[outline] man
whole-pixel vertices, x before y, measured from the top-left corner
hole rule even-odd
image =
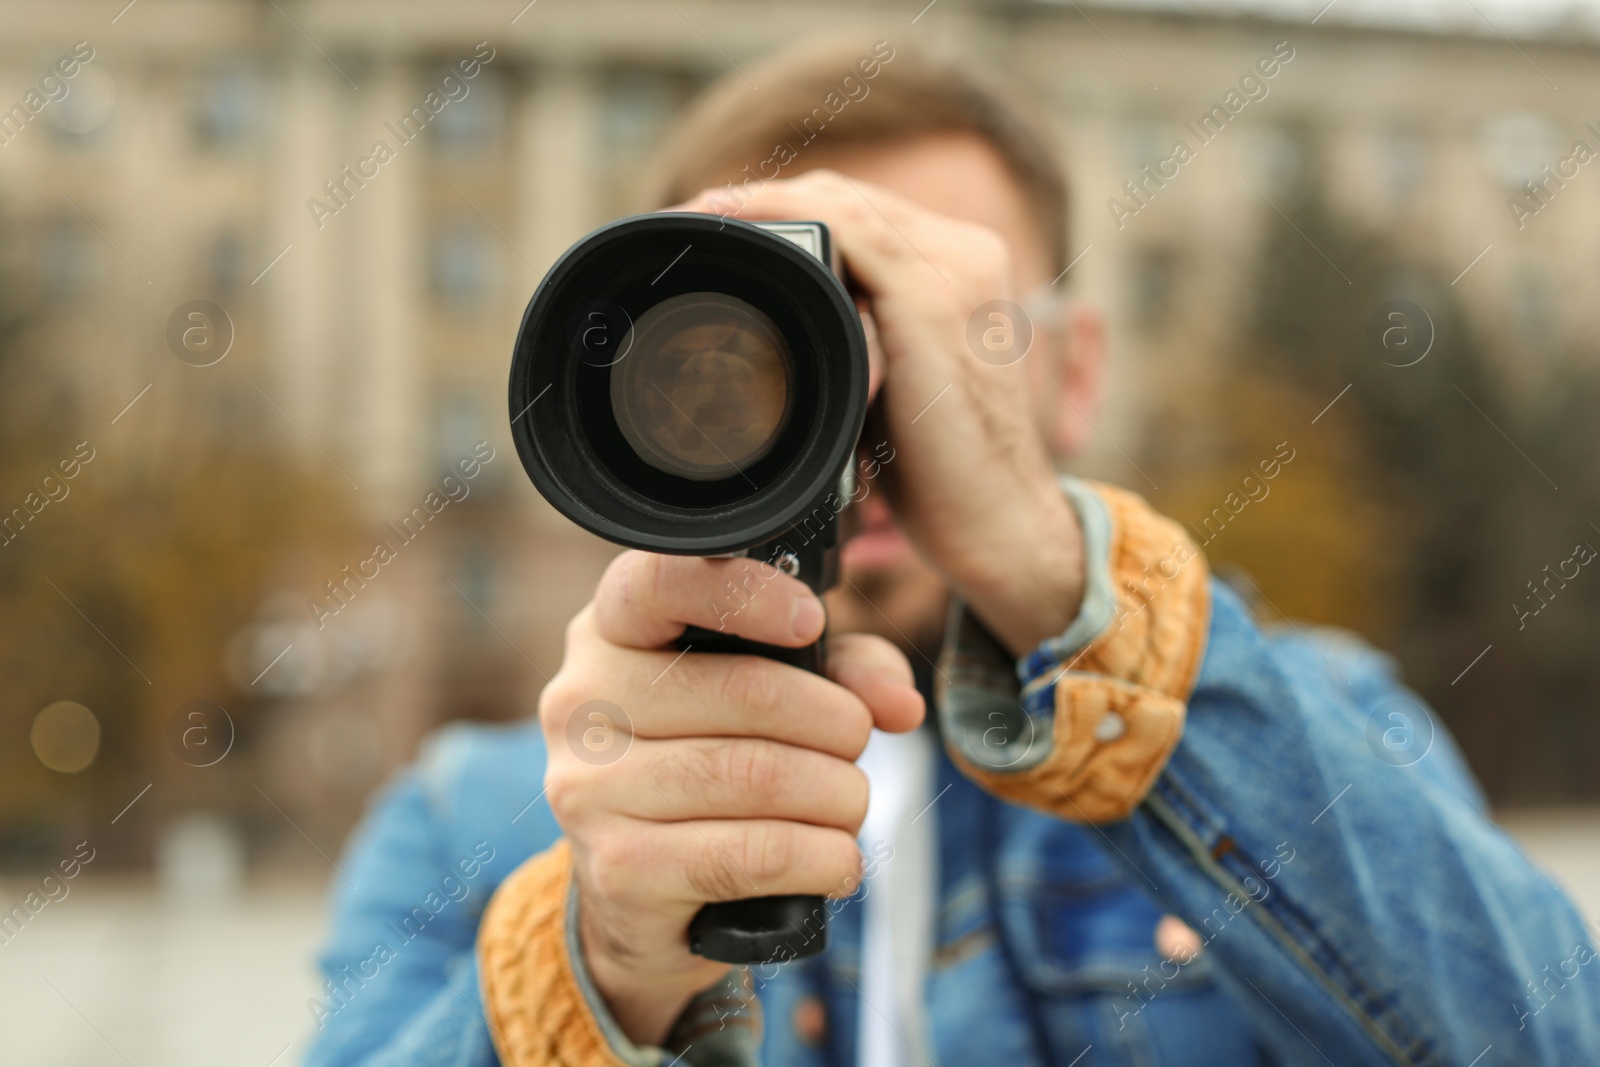
[[[378,805],[347,856],[310,1063],[379,1065],[910,1064],[1600,1064],[1600,979],[1587,932],[1562,894],[1478,813],[1483,801],[1443,732],[1407,767],[1377,757],[1367,727],[1393,705],[1427,716],[1378,655],[1345,636],[1264,635],[1179,528],[1132,494],[1055,475],[1091,434],[1106,340],[1097,311],[1049,299],[1066,262],[1065,183],[1027,119],[967,74],[881,43],[871,49],[797,54],[717,88],[694,107],[665,154],[662,204],[749,219],[822,219],[842,250],[872,341],[874,409],[864,441],[863,532],[845,547],[841,591],[829,597],[829,677],[754,658],[676,653],[671,643],[687,624],[718,626],[759,641],[803,646],[823,632],[824,608],[800,583],[776,574],[751,587],[747,562],[621,553],[569,627],[565,661],[541,696],[538,725],[450,728]],[[738,971],[689,954],[685,926],[704,902],[778,893],[829,894],[831,946],[819,957]],[[993,300],[1034,307],[1036,336],[1023,358],[968,343],[969,320]],[[567,741],[573,716],[595,699],[622,707],[630,721],[621,758],[606,760]],[[750,592],[730,611],[726,582]]]

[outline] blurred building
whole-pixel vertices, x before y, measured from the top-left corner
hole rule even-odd
[[[1116,354],[1112,398],[1090,466],[1128,484],[1155,395],[1179,391],[1214,368],[1244,307],[1259,233],[1294,174],[1315,167],[1335,204],[1431,260],[1514,361],[1504,369],[1508,388],[1546,374],[1557,352],[1600,350],[1600,304],[1559,298],[1600,287],[1600,168],[1568,161],[1579,141],[1600,153],[1600,51],[1594,26],[1494,15],[1392,19],[1371,5],[1144,6],[942,0],[833,2],[477,0],[454,3],[87,0],[0,7],[0,108],[20,104],[27,118],[0,129],[0,210],[18,221],[46,316],[52,368],[94,423],[122,419],[107,465],[138,464],[141,451],[208,430],[267,439],[330,469],[378,540],[484,440],[496,450],[461,504],[452,504],[323,630],[309,605],[357,559],[285,560],[258,626],[231,641],[235,684],[278,694],[281,724],[263,740],[287,803],[343,812],[442,719],[520,715],[560,658],[560,630],[611,552],[549,512],[523,477],[506,433],[505,382],[514,330],[542,270],[575,238],[606,219],[636,208],[639,170],[666,121],[697,88],[785,42],[816,36],[959,52],[1000,69],[1034,93],[1059,131],[1076,189],[1069,286],[1109,308]],[[231,323],[232,350],[208,368],[174,357],[173,314],[194,299],[219,304]],[[27,96],[81,40],[91,49],[60,98],[31,113]]]

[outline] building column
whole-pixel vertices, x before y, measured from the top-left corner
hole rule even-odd
[[[332,73],[319,55],[291,53],[283,83],[279,135],[269,163],[271,185],[264,238],[257,249],[256,271],[264,269],[282,252],[282,256],[255,284],[262,293],[267,368],[259,384],[286,415],[324,449],[334,449],[335,439],[317,434],[330,419],[327,413],[334,409],[332,367],[335,299],[333,288],[337,249],[327,230],[319,230],[305,204],[310,197],[319,196],[329,163],[338,153],[335,116],[328,105],[339,98],[328,80]]]
[[[421,193],[434,131],[426,130],[407,144],[389,126],[422,100],[425,90],[402,63],[384,58],[365,76],[360,112],[344,163],[371,156],[376,141],[383,141],[396,155],[359,189],[347,209],[355,244],[347,261],[355,372],[345,383],[351,449],[361,473],[357,479],[385,514],[395,510],[435,473],[427,468],[434,422],[426,399],[425,317],[418,312],[422,294],[422,250],[428,223]]]
[[[515,134],[518,246],[534,264],[536,275],[517,279],[529,292],[552,262],[574,241],[599,223],[600,201],[596,188],[600,167],[596,134],[601,118],[601,99],[597,79],[591,70],[561,67],[540,69],[532,75],[515,105]]]

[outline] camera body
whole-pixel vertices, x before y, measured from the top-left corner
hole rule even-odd
[[[840,511],[854,493],[854,457],[869,401],[866,339],[825,224],[804,221],[757,224],[710,215],[658,213],[627,218],[595,230],[562,255],[543,279],[526,309],[513,354],[509,396],[513,442],[534,485],[557,510],[587,530],[620,545],[654,552],[703,556],[748,556],[804,581],[819,594],[836,582]],[[821,896],[787,895],[706,904],[689,928],[692,951],[731,963],[765,963],[811,955],[825,948],[827,911]],[[756,654],[822,673],[826,641],[799,650],[764,645],[722,632],[690,626],[678,643],[686,651]]]

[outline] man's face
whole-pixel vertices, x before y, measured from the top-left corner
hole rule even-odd
[[[1051,280],[1047,254],[1027,211],[1026,201],[998,154],[976,135],[955,133],[895,144],[815,150],[803,157],[801,169],[826,167],[894,191],[939,214],[983,224],[1007,239],[1013,256],[1013,279],[1019,300]],[[879,634],[908,650],[931,656],[938,645],[949,590],[943,578],[915,549],[896,524],[882,492],[873,491],[857,506],[861,532],[844,546],[842,556],[843,581],[827,598],[831,624],[839,632],[865,631]],[[1082,390],[1086,384],[1062,373],[1067,364],[1086,358],[1073,340],[1081,331],[1036,321],[1035,341],[1027,356],[1036,399],[1035,422],[1058,456],[1074,451],[1077,437],[1066,427],[1057,385]]]

